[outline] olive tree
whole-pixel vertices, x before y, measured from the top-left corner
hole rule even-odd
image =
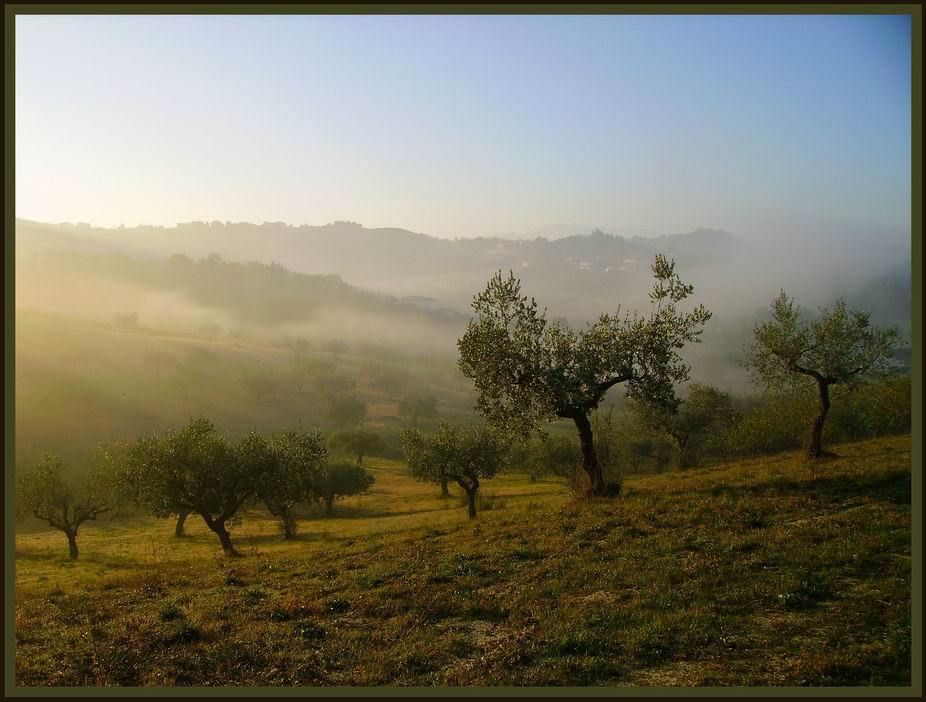
[[[693,286],[683,283],[675,272],[675,263],[658,254],[652,267],[655,280],[650,314],[605,314],[579,332],[557,321],[549,322],[535,301],[521,294],[520,282],[511,272],[506,280],[499,271],[489,282],[485,290],[474,298],[472,305],[476,315],[458,344],[460,352],[459,365],[465,376],[473,380],[478,392],[477,407],[489,423],[500,429],[525,435],[558,418],[573,420],[579,436],[583,467],[588,479],[590,495],[601,495],[609,493],[595,450],[593,430],[589,417],[612,387],[624,384],[629,397],[646,398],[652,402],[670,402],[674,396],[673,384],[687,379],[689,371],[678,352],[686,343],[698,341],[703,325],[711,314],[700,305],[685,314],[677,306],[692,294]]]
[[[381,436],[372,430],[360,428],[339,432],[332,437],[331,443],[334,448],[356,456],[357,465],[362,466],[364,456],[383,449],[385,444]]]
[[[770,305],[771,319],[756,326],[754,342],[746,349],[747,360],[759,380],[774,389],[786,383],[816,387],[818,407],[810,427],[805,446],[807,453],[814,458],[823,455],[822,436],[825,422],[831,406],[830,389],[833,385],[857,386],[865,379],[894,367],[893,352],[900,342],[900,335],[897,329],[872,327],[868,312],[849,309],[843,300],[837,300],[832,309],[822,308],[814,319],[807,319],[783,289]]]
[[[265,471],[272,467],[262,444],[251,436],[247,437],[237,446],[216,432],[213,422],[205,418],[193,419],[186,427],[171,428],[162,434],[153,433],[138,440],[129,450],[126,479],[133,484],[136,502],[156,517],[167,517],[185,512],[198,514],[210,530],[216,534],[226,555],[237,556],[227,526],[255,494]]]
[[[692,382],[686,400],[667,404],[654,404],[643,401],[631,403],[632,410],[638,421],[652,431],[664,433],[675,443],[679,467],[688,468],[697,465],[704,447],[713,433],[723,433],[734,421],[733,399],[731,395],[712,386]]]
[[[438,415],[437,401],[434,397],[429,395],[421,396],[412,396],[410,395],[400,400],[398,409],[400,415],[407,417],[412,421],[413,426],[417,426],[419,419],[435,419]]]
[[[29,514],[48,523],[51,527],[64,533],[68,542],[70,559],[78,559],[77,533],[83,522],[96,520],[100,515],[114,512],[122,503],[124,495],[119,478],[120,459],[118,448],[114,446],[101,446],[91,453],[86,474],[82,480],[75,482],[66,479],[64,475],[64,463],[48,453],[33,467],[17,474],[16,485],[16,511],[19,516]]]
[[[328,398],[325,407],[326,413],[330,421],[337,427],[344,427],[355,426],[363,423],[367,413],[366,403],[363,400],[353,396],[333,396]]]
[[[317,479],[316,488],[317,494],[324,503],[326,516],[331,516],[333,512],[333,505],[334,501],[343,497],[361,494],[367,491],[375,481],[374,476],[357,464],[333,462],[322,466]]]
[[[251,460],[264,465],[253,466],[262,476],[257,486],[256,495],[270,513],[279,518],[281,532],[284,539],[290,539],[295,536],[297,528],[295,506],[300,503],[315,501],[318,497],[319,475],[328,453],[321,436],[318,432],[309,433],[285,430],[267,440],[254,433],[248,438],[252,445],[243,455],[249,456]]]
[[[469,519],[476,518],[476,501],[481,479],[490,479],[507,464],[508,444],[497,432],[486,426],[454,426],[441,421],[435,433],[427,436],[414,429],[403,429],[402,434],[403,450],[411,475],[421,481],[438,482],[445,477],[456,482],[464,491],[467,497]]]
[[[571,481],[581,461],[581,453],[577,442],[574,437],[563,435],[545,436],[530,444],[527,455],[530,468],[530,477],[532,482],[547,474],[551,474]]]

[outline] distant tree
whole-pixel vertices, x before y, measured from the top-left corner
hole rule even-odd
[[[337,358],[349,352],[350,348],[349,344],[340,340],[332,340],[323,344],[322,349],[326,352]]]
[[[480,479],[489,479],[505,466],[508,456],[508,444],[495,431],[483,426],[454,426],[441,422],[433,435],[426,436],[413,429],[403,429],[402,434],[403,450],[411,475],[421,481],[438,482],[445,477],[456,482],[464,491],[467,497],[469,519],[476,518],[476,499],[480,485]]]
[[[800,310],[783,290],[780,294],[771,304],[771,320],[755,326],[755,341],[746,351],[747,360],[760,381],[773,388],[786,383],[815,386],[818,398],[818,410],[812,422],[806,443],[806,451],[812,457],[820,457],[823,453],[822,438],[824,425],[831,405],[830,387],[834,385],[857,386],[866,378],[893,368],[893,352],[901,340],[897,329],[872,327],[868,313],[858,310],[849,310],[843,300],[838,300],[832,309],[821,309],[816,319],[808,320],[801,317]]]
[[[231,330],[230,330],[229,334],[235,342],[235,347],[240,346],[242,342],[246,341],[247,337],[249,336],[249,332],[247,330],[240,328],[236,328]]]
[[[650,440],[637,438],[631,439],[625,439],[618,447],[622,460],[629,466],[632,473],[639,473],[646,461],[654,455],[654,447]]]
[[[357,428],[339,432],[333,436],[331,442],[333,447],[355,456],[359,466],[363,466],[363,457],[383,449],[385,444],[381,436],[372,430],[361,428]]]
[[[334,425],[342,428],[361,424],[364,420],[366,416],[366,404],[358,398],[351,396],[338,396],[328,398],[326,405],[326,412],[328,417]]]
[[[375,477],[359,465],[339,462],[333,462],[323,466],[319,474],[317,485],[317,493],[324,503],[326,515],[331,516],[333,512],[333,505],[334,501],[343,497],[361,494],[367,491],[375,481]]]
[[[399,414],[410,419],[412,422],[413,426],[417,426],[419,419],[434,419],[438,416],[437,403],[436,399],[432,396],[421,396],[411,395],[402,399],[399,404]]]
[[[639,422],[651,430],[665,433],[676,445],[679,467],[688,468],[697,465],[702,450],[713,434],[723,433],[733,422],[735,418],[732,396],[712,386],[694,383],[690,387],[687,399],[669,404],[652,404],[645,402],[632,402],[631,407]]]
[[[246,503],[255,496],[258,486],[269,468],[260,442],[248,436],[236,447],[223,436],[217,434],[213,423],[205,418],[199,418],[180,428],[171,428],[161,435],[154,433],[140,439],[130,447],[124,477],[126,482],[133,485],[135,502],[155,516],[164,518],[184,512],[199,514],[209,529],[215,533],[226,555],[237,556],[226,525],[236,518]]]
[[[29,514],[48,523],[52,528],[62,531],[67,538],[70,559],[78,559],[77,533],[81,525],[87,521],[96,520],[100,515],[111,513],[121,505],[125,496],[118,478],[120,466],[119,448],[115,445],[103,445],[90,454],[88,469],[84,479],[76,483],[66,480],[64,476],[64,465],[60,460],[48,454],[35,466],[17,475],[16,488],[16,507],[17,515]]]
[[[577,469],[580,469],[581,457],[581,452],[577,442],[568,436],[560,435],[543,436],[538,440],[530,442],[529,457],[532,478],[535,480],[545,475],[553,475],[564,478],[571,482],[574,478]]]
[[[520,282],[511,272],[505,280],[499,271],[489,282],[485,291],[475,297],[472,305],[476,315],[458,344],[462,374],[474,381],[478,392],[477,407],[487,421],[500,429],[527,435],[533,428],[542,431],[542,424],[561,418],[572,420],[577,428],[590,495],[606,495],[620,486],[607,486],[596,452],[589,413],[596,408],[611,387],[626,383],[628,396],[666,402],[673,396],[672,384],[687,379],[689,370],[677,352],[687,343],[698,341],[702,326],[711,316],[701,305],[685,315],[677,306],[691,294],[694,288],[681,282],[671,261],[658,254],[652,268],[655,281],[650,297],[654,306],[648,317],[604,314],[593,324],[578,332],[556,322],[548,323],[535,301],[520,294]]]
[[[308,433],[285,430],[266,441],[255,432],[250,436],[251,447],[243,453],[252,460],[263,464],[263,469],[258,468],[263,478],[258,482],[256,495],[270,513],[279,518],[281,532],[284,539],[292,539],[297,532],[296,505],[318,499],[318,482],[327,454],[321,435],[317,432]]]

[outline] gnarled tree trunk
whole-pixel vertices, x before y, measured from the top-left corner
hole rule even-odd
[[[818,413],[814,419],[811,428],[811,432],[808,439],[807,450],[808,455],[814,458],[818,458],[823,454],[822,441],[822,435],[825,421],[831,405],[829,394],[829,383],[817,379],[819,395],[819,406]]]
[[[235,549],[232,543],[230,535],[225,526],[226,520],[221,518],[213,519],[203,514],[203,518],[208,527],[218,536],[219,540],[225,554],[230,557],[235,557],[240,555]]]
[[[450,496],[448,484],[448,480],[446,476],[442,475],[440,479],[441,497],[448,497]]]
[[[592,427],[586,414],[580,411],[573,415],[573,419],[579,434],[582,457],[582,467],[589,480],[588,493],[593,496],[599,496],[604,494],[606,490],[602,471],[595,451]]]

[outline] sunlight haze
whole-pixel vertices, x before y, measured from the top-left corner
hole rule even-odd
[[[535,229],[600,227],[613,233],[652,235],[712,226],[746,238],[879,236],[905,242],[910,233],[910,21],[902,16],[753,17],[739,16],[466,16],[193,16],[21,16],[16,18],[16,216],[45,222],[84,221],[100,226],[160,224],[205,220],[323,224],[336,220],[355,220],[369,227],[395,226],[441,237],[532,236]]]

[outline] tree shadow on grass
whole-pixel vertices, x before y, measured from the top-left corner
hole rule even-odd
[[[868,476],[819,476],[803,481],[779,478],[760,483],[742,486],[721,484],[700,489],[697,492],[718,495],[769,496],[809,495],[836,501],[861,496],[869,497],[897,504],[911,504],[911,475],[909,470],[896,469]]]

